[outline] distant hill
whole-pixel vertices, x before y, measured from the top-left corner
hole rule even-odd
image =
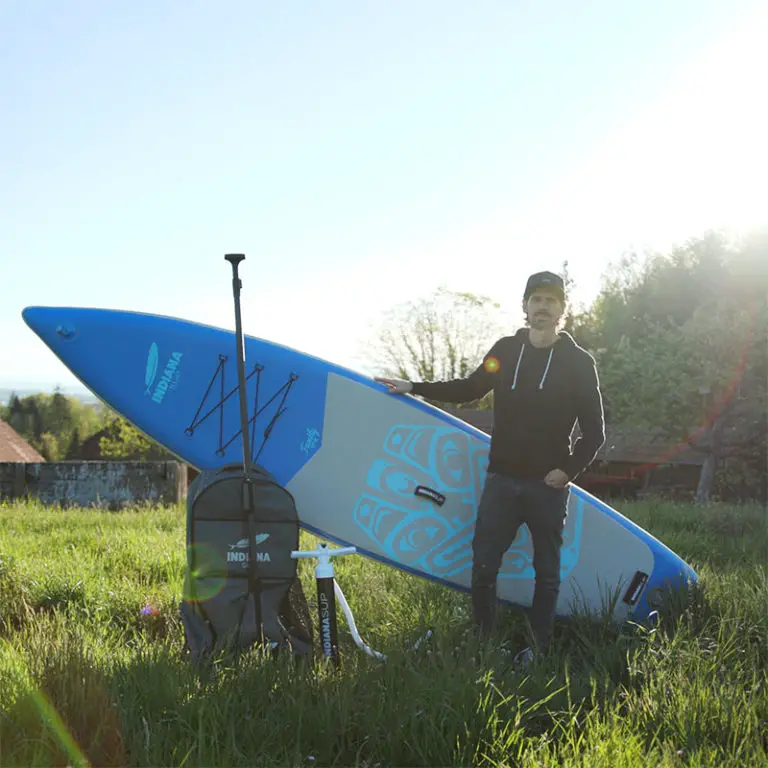
[[[16,394],[20,398],[41,393],[52,394],[56,390],[55,386],[47,387],[31,387],[27,386],[13,387],[0,387],[0,405],[7,405],[12,394]],[[60,391],[64,395],[75,398],[86,404],[96,406],[102,406],[101,401],[92,394],[86,390],[72,387],[60,387]]]

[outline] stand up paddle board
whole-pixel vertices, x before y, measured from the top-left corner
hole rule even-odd
[[[246,387],[252,457],[294,495],[303,528],[394,567],[463,591],[470,588],[473,531],[488,460],[490,436],[457,418],[414,397],[389,395],[384,386],[359,373],[264,339],[245,336]],[[235,337],[234,332],[172,317],[107,309],[37,306],[22,311],[25,322],[81,382],[102,401],[185,462],[203,471],[243,459]],[[557,605],[557,615],[611,612],[615,621],[646,619],[660,591],[697,578],[691,567],[656,538],[581,488],[571,484],[561,563],[562,584]],[[523,525],[501,564],[497,596],[504,602],[525,608],[532,604],[534,583],[533,552],[528,528]]]

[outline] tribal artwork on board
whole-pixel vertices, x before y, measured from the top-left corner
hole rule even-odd
[[[488,446],[479,444],[463,431],[452,427],[432,427],[417,425],[397,425],[390,430],[385,440],[384,451],[388,458],[375,460],[369,468],[366,479],[369,491],[360,497],[354,511],[354,520],[391,560],[441,578],[450,578],[471,567],[472,546],[477,510],[488,462]],[[534,579],[533,554],[528,527],[523,525],[503,560],[498,578]],[[571,498],[561,554],[561,577],[566,577],[578,562],[582,527],[583,500]],[[420,503],[414,507],[413,497],[421,497]]]

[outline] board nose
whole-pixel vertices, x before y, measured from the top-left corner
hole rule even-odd
[[[22,309],[22,318],[29,328],[34,332],[47,344],[51,346],[58,340],[66,340],[72,338],[76,332],[74,326],[65,320],[63,308],[38,306],[30,306]]]
[[[22,318],[29,328],[39,335],[46,325],[46,321],[50,314],[50,308],[38,306],[30,306],[23,309],[22,314]]]

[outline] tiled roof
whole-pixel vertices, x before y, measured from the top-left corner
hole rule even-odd
[[[0,462],[27,462],[32,463],[45,462],[44,458],[8,424],[4,421],[0,420]]]

